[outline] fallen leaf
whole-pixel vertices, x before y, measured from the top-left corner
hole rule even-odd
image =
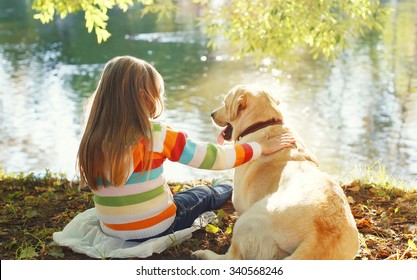
[[[355,202],[356,202],[352,196],[348,196],[347,199],[350,205],[351,204],[355,204]]]
[[[380,257],[381,257],[385,258],[390,256],[391,255],[390,252],[389,252],[385,250],[377,250],[376,254]]]
[[[220,229],[216,226],[211,224],[208,224],[205,228],[206,231],[212,233],[217,233],[219,230]]]
[[[181,187],[181,185],[177,184],[179,185],[175,185],[172,189],[174,193],[178,193],[180,191]]]
[[[19,255],[18,254],[18,259],[30,259],[38,256],[38,254],[36,252],[35,248],[31,246],[27,246],[27,247],[21,249]]]
[[[358,192],[360,190],[360,186],[358,185],[354,185],[354,186],[347,189],[348,190],[354,192]]]
[[[362,228],[369,227],[369,228],[373,227],[373,226],[369,219],[365,218],[363,218],[361,219],[356,221],[356,224],[358,228]]]
[[[411,239],[408,240],[408,245],[410,249],[415,250],[417,251],[417,247],[413,240]]]

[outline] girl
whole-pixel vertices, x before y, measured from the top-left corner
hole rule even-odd
[[[203,212],[220,208],[232,195],[232,186],[224,181],[212,187],[202,186],[180,193],[172,195],[163,175],[163,164],[166,159],[202,169],[223,170],[232,168],[259,157],[261,153],[268,154],[293,145],[294,139],[290,137],[274,140],[262,147],[257,143],[252,143],[223,146],[210,143],[196,142],[191,139],[183,132],[177,131],[168,125],[155,121],[163,111],[164,82],[160,74],[148,62],[129,56],[114,57],[105,65],[97,88],[94,93],[94,98],[84,133],[78,150],[78,164],[82,186],[89,185],[93,192],[96,211],[103,231],[108,235],[126,240],[144,241],[148,239],[168,234],[191,226],[194,220]]]

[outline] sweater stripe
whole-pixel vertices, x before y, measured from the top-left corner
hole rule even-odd
[[[106,197],[111,196],[109,197],[116,196],[124,196],[142,193],[149,191],[164,184],[165,182],[164,177],[160,176],[156,178],[156,179],[145,182],[133,184],[126,185],[123,187],[101,187],[94,193],[100,196]]]
[[[143,172],[134,172],[125,184],[134,184],[141,183],[145,182],[149,180],[153,180],[159,177],[163,172],[163,168],[162,166],[160,167],[149,171]],[[148,175],[149,172],[149,177]]]
[[[178,134],[176,133],[172,133],[169,129],[169,131],[167,130],[164,142],[164,148],[162,152],[167,158],[170,158],[174,147],[177,140]]]
[[[113,230],[122,230],[120,231],[129,230],[138,230],[143,229],[154,226],[160,222],[165,220],[173,216],[176,212],[176,208],[175,204],[173,204],[165,210],[159,214],[150,218],[143,220],[138,221],[136,222],[121,224],[109,224],[103,223],[105,226]]]
[[[205,155],[205,154],[207,150],[206,146],[201,143],[196,143],[196,147],[194,152],[192,160],[189,163],[190,166],[198,168],[201,164],[204,159]]]
[[[178,161],[182,155],[183,153],[183,151],[186,145],[186,135],[183,133],[179,132],[177,136],[175,144],[172,149],[171,154],[169,159],[172,161]]]
[[[108,235],[127,240],[135,239],[150,238],[165,231],[166,230],[170,227],[175,219],[175,215],[151,227],[146,228],[141,230],[127,230],[123,231],[115,230],[108,228],[102,223],[104,222],[100,222],[101,227],[104,233]]]
[[[211,169],[213,166],[215,162],[217,154],[217,149],[215,145],[210,143],[207,146],[207,150],[206,155],[204,159],[199,168],[202,169]]]
[[[214,165],[210,168],[213,170],[224,170],[226,166],[230,166],[231,165],[227,165],[227,150],[223,147],[218,147],[217,152],[216,159],[215,157]]]
[[[243,147],[240,145],[235,145],[236,157],[235,164],[234,162],[234,167],[241,165],[244,161],[245,155]]]
[[[99,204],[95,204],[97,209],[102,215],[111,216],[119,216],[132,215],[136,213],[149,211],[153,209],[159,205],[165,205],[165,208],[169,206],[172,202],[172,196],[171,192],[166,192],[162,195],[158,196],[151,200],[141,203],[125,206],[114,207],[110,206],[104,206]]]
[[[180,163],[188,165],[191,161],[193,159],[193,155],[195,154],[196,147],[196,143],[189,141],[188,142],[187,140],[186,145],[183,150],[183,154],[182,154],[180,159],[179,160]]]
[[[157,179],[163,172],[163,166],[159,166],[161,167],[155,168],[155,169],[143,172],[133,172],[125,184],[125,185],[141,183],[151,180]],[[100,178],[98,179],[97,180],[97,184],[102,187],[104,186],[103,182]],[[115,187],[109,182],[107,182],[106,188],[108,186]]]
[[[153,152],[160,153],[164,150],[164,141],[166,136],[167,128],[166,126],[162,126],[159,124],[155,124],[153,127],[153,131],[152,135],[153,139]]]
[[[113,197],[105,196],[100,196],[96,194],[94,196],[94,202],[101,205],[106,206],[115,206],[113,207],[125,206],[134,204],[141,203],[148,201],[160,195],[164,192],[164,185],[162,185],[152,190],[142,193],[130,195],[122,196],[111,196]]]
[[[226,151],[226,155],[225,164],[226,168],[231,167],[229,166],[233,167],[235,166],[236,158],[236,154],[235,149],[227,149]]]
[[[100,212],[97,211],[96,215],[99,220],[105,223],[112,224],[117,224],[134,222],[152,217],[160,213],[166,209],[168,205],[167,203],[157,204],[153,203],[151,208],[148,209],[150,210],[139,209],[142,211],[137,211],[133,213],[129,213],[122,215],[114,215],[116,213],[111,213],[112,215],[105,215]],[[116,207],[110,207],[108,209],[114,208],[113,209]]]
[[[253,154],[253,149],[247,144],[242,144],[242,146],[244,150],[245,155],[244,160],[245,163],[249,161],[252,158]]]
[[[153,123],[153,131],[156,132],[161,132],[162,130],[162,124],[160,123]]]

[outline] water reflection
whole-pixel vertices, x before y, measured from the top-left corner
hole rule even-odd
[[[177,128],[186,130],[193,138],[205,141],[215,141],[218,130],[211,123],[210,112],[219,105],[225,92],[237,83],[257,82],[273,89],[289,124],[296,128],[322,163],[323,169],[334,174],[348,170],[359,164],[369,165],[380,159],[390,173],[404,179],[411,179],[417,175],[417,81],[416,73],[417,57],[417,2],[404,1],[394,4],[396,8],[386,26],[384,36],[372,34],[365,39],[358,40],[331,65],[322,61],[306,61],[284,70],[275,70],[272,75],[255,68],[249,61],[233,62],[227,59],[227,53],[221,50],[213,54],[205,48],[205,39],[194,24],[191,12],[169,22],[157,23],[151,16],[142,21],[134,9],[126,15],[113,10],[109,27],[113,35],[107,44],[96,45],[95,38],[87,33],[82,22],[82,14],[44,26],[31,19],[31,11],[24,0],[14,1],[9,0],[0,2],[0,167],[10,171],[41,171],[47,168],[73,175],[81,127],[80,123],[84,101],[94,89],[105,62],[113,56],[127,54],[137,56],[152,62],[165,78],[167,91],[167,110],[164,115],[165,120]],[[198,177],[213,177],[219,172],[210,172],[169,165],[167,174],[170,180],[183,180]]]

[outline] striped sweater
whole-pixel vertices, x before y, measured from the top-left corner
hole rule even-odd
[[[144,169],[142,159],[145,150],[142,142],[132,148],[132,173],[126,183],[120,187],[110,186],[99,186],[94,193],[94,199],[97,215],[103,231],[108,235],[127,240],[148,238],[163,232],[170,227],[176,217],[176,206],[173,200],[173,196],[163,174],[163,164],[166,159],[201,169],[220,170],[230,169],[259,157],[261,153],[261,146],[257,143],[249,143],[223,146],[205,142],[196,142],[189,138],[184,132],[176,131],[169,126],[161,123],[154,123],[152,132],[153,140],[152,160],[151,169],[142,176]]]

